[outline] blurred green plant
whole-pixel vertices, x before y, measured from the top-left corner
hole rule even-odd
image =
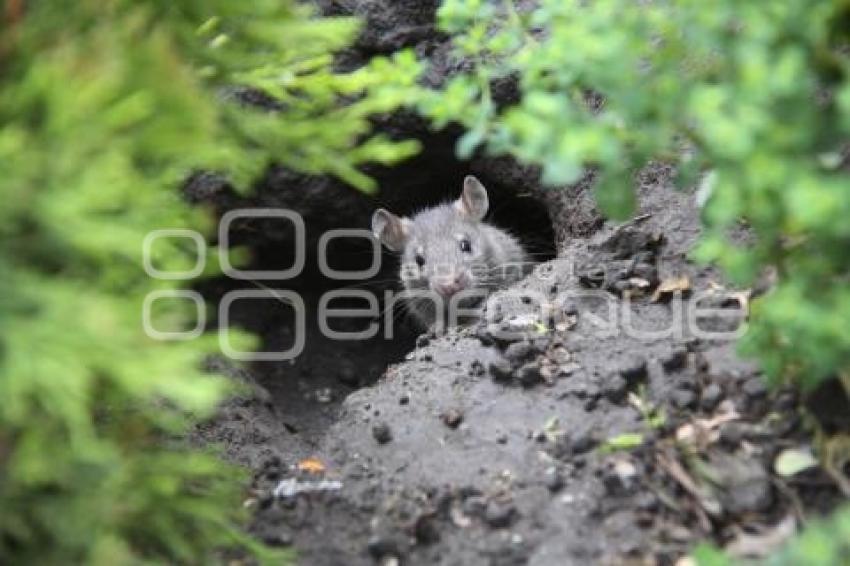
[[[766,559],[757,563],[763,566],[830,566],[850,564],[850,505],[843,505],[830,518],[811,523],[798,535]],[[735,560],[720,550],[710,545],[702,545],[694,550],[693,556],[698,566],[731,566],[735,564],[757,564],[756,562]]]
[[[287,1],[228,2],[224,0],[29,2],[3,2],[0,48],[0,364],[0,564],[54,564],[205,563],[223,548],[240,547],[260,558],[281,558],[243,533],[240,491],[246,479],[240,470],[178,440],[197,420],[208,416],[234,386],[201,370],[202,358],[215,348],[214,336],[187,342],[161,342],[146,335],[140,322],[145,296],[152,291],[173,291],[180,282],[151,279],[142,270],[143,240],[153,229],[186,228],[208,233],[213,219],[184,205],[176,188],[189,172],[201,168],[223,171],[241,188],[273,160],[306,172],[330,172],[367,191],[374,186],[356,167],[367,162],[393,163],[416,150],[415,143],[395,143],[369,133],[369,116],[398,106],[418,74],[418,64],[408,52],[375,61],[355,73],[334,74],[330,54],[352,41],[358,25],[350,19],[316,19],[307,9]],[[191,270],[197,253],[185,238],[157,239],[151,252],[153,265],[163,271]],[[180,330],[192,325],[196,308],[183,298],[157,301],[154,325],[161,330]],[[279,110],[270,112],[226,102],[220,88],[234,84],[261,88],[280,99]],[[246,349],[253,341],[245,335],[233,337]]]
[[[735,1],[664,0],[649,2],[542,0],[521,12],[510,1],[444,0],[438,12],[439,28],[452,36],[455,52],[467,64],[441,88],[423,95],[420,106],[438,127],[456,121],[467,127],[456,151],[466,157],[480,147],[493,154],[511,154],[523,162],[542,166],[543,182],[557,187],[577,181],[587,166],[600,169],[595,195],[603,211],[616,218],[626,217],[634,204],[632,175],[651,159],[676,164],[681,186],[698,186],[706,230],[694,257],[721,265],[735,284],[748,285],[769,265],[779,270],[779,284],[770,294],[753,302],[750,330],[740,344],[743,351],[758,357],[767,374],[776,382],[790,381],[808,389],[829,377],[850,371],[850,181],[847,153],[850,113],[850,60],[848,53],[850,6],[842,0],[792,0],[769,3],[743,3]],[[517,81],[519,101],[505,106],[494,103],[490,86],[500,78]],[[746,224],[755,236],[746,245],[729,237],[730,228]]]

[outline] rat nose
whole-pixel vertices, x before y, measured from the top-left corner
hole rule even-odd
[[[462,273],[455,276],[434,281],[433,286],[434,290],[444,297],[449,297],[464,289],[466,286],[466,279]]]

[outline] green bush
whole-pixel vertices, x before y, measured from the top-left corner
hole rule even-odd
[[[0,50],[0,428],[0,564],[33,564],[174,562],[202,563],[223,547],[241,546],[268,558],[268,553],[240,531],[242,473],[209,453],[190,449],[179,440],[193,423],[209,414],[231,389],[224,379],[201,372],[201,359],[216,346],[215,336],[183,342],[153,340],[142,330],[142,304],[149,291],[176,289],[179,282],[150,279],[142,269],[143,240],[155,228],[188,228],[208,233],[213,219],[182,204],[177,187],[190,171],[201,167],[223,171],[241,188],[273,159],[303,171],[333,173],[366,190],[372,185],[355,167],[371,160],[390,164],[416,150],[415,145],[369,136],[369,115],[396,107],[419,70],[411,54],[398,54],[395,61],[379,60],[356,72],[338,76],[331,71],[331,52],[351,42],[357,23],[346,19],[316,19],[293,2],[83,0],[76,2],[6,2]],[[262,112],[223,102],[218,87],[234,84],[262,87],[283,101],[279,113]],[[187,270],[195,263],[195,251],[184,239],[159,239],[152,249],[153,263],[160,270]],[[155,313],[157,328],[176,330],[194,324],[194,305],[177,299],[160,301]]]
[[[831,566],[850,564],[850,506],[846,505],[837,510],[829,519],[816,521],[806,527],[803,531],[761,563],[765,566]],[[718,549],[705,545],[694,550],[694,557],[699,566],[730,566],[736,562]]]
[[[808,389],[829,376],[850,372],[850,178],[845,153],[850,125],[850,61],[848,50],[850,6],[842,0],[791,0],[765,3],[683,0],[624,2],[613,0],[541,0],[532,10],[519,12],[510,1],[444,0],[439,11],[439,27],[452,36],[457,54],[469,60],[469,66],[441,89],[425,94],[420,107],[439,127],[454,120],[468,127],[457,148],[462,156],[483,145],[490,153],[514,155],[523,162],[541,165],[546,184],[562,185],[577,181],[586,165],[601,169],[596,195],[603,210],[615,217],[625,218],[633,204],[632,174],[651,159],[677,164],[682,185],[693,186],[700,178],[705,234],[694,256],[721,265],[733,281],[746,286],[768,265],[779,270],[779,286],[752,305],[751,327],[742,342],[743,351],[758,357],[767,373],[776,381],[793,381]],[[492,81],[515,76],[520,89],[520,101],[503,108],[495,104],[489,91]],[[746,245],[728,239],[729,229],[742,223],[751,228],[755,241]],[[605,101],[596,112],[586,103],[590,92],[601,94]]]
[[[774,383],[793,383],[807,390],[836,375],[850,389],[850,183],[848,151],[850,115],[850,4],[842,0],[788,0],[781,2],[670,0],[623,2],[616,0],[541,0],[522,12],[511,1],[443,0],[439,13],[439,27],[452,37],[456,55],[469,63],[440,89],[423,94],[420,108],[439,127],[457,121],[467,128],[456,149],[464,157],[481,148],[492,154],[507,154],[542,168],[543,182],[557,187],[577,181],[587,166],[599,169],[596,195],[601,208],[612,217],[625,218],[634,206],[633,174],[653,159],[676,165],[681,186],[698,187],[705,232],[694,254],[697,260],[719,264],[735,284],[748,285],[768,268],[777,270],[777,287],[753,302],[749,328],[741,342],[741,351],[757,358]],[[847,509],[826,525],[811,528],[771,564],[834,564],[847,562],[847,546],[832,542],[846,539]],[[498,79],[516,79],[520,94],[518,102],[501,107],[492,99],[491,86]],[[731,229],[744,225],[755,236],[746,245],[729,237]],[[723,555],[707,556],[704,563],[729,563]]]

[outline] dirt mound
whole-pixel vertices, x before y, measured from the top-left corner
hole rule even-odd
[[[186,188],[192,201],[213,203],[221,213],[244,207],[281,207],[300,212],[307,226],[307,268],[296,280],[255,283],[218,278],[200,286],[212,303],[234,289],[273,287],[298,291],[311,314],[327,291],[356,287],[380,293],[396,286],[393,259],[385,254],[379,275],[355,286],[326,278],[317,267],[316,244],[320,234],[335,228],[367,228],[370,212],[381,205],[404,214],[455,194],[464,175],[474,173],[491,189],[495,223],[520,235],[541,262],[532,274],[490,303],[487,321],[440,336],[422,335],[394,320],[395,336],[343,343],[326,338],[315,320],[307,319],[304,352],[291,362],[261,362],[239,371],[221,359],[210,363],[253,385],[256,393],[234,401],[197,432],[197,441],[223,444],[229,457],[254,469],[252,532],[272,544],[294,546],[302,564],[554,564],[621,563],[627,559],[670,564],[703,538],[734,543],[753,553],[765,548],[764,538],[799,522],[806,511],[827,511],[840,499],[830,482],[815,470],[788,478],[774,471],[774,461],[781,452],[805,446],[796,397],[787,392],[768,393],[755,366],[736,357],[732,333],[745,313],[747,295],[726,289],[714,269],[692,265],[686,257],[699,234],[699,214],[692,194],[673,190],[670,168],[653,164],[636,176],[640,207],[633,221],[620,225],[603,222],[590,197],[593,174],[563,192],[542,189],[536,172],[509,159],[478,158],[462,163],[453,156],[457,132],[433,133],[411,115],[399,114],[381,122],[387,132],[422,139],[425,151],[399,168],[371,170],[382,190],[376,199],[360,195],[329,179],[303,177],[278,169],[270,170],[252,198],[239,198],[215,177],[199,175]],[[367,18],[366,32],[339,64],[355,67],[370,55],[410,46],[433,61],[429,82],[440,83],[452,70],[444,39],[432,29],[436,2],[319,1],[326,14],[356,14]],[[254,269],[280,269],[292,264],[292,231],[266,218],[234,224],[232,240],[250,247]],[[271,299],[234,304],[231,320],[262,336],[264,350],[287,349],[296,338],[292,309]],[[331,250],[328,262],[338,269],[357,269],[369,264],[369,247],[363,241]],[[510,83],[495,89],[499,101],[511,99]]]

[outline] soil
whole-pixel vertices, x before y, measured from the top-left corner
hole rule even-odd
[[[370,169],[382,188],[377,198],[363,196],[329,178],[308,177],[272,167],[251,197],[239,197],[214,175],[199,174],[186,185],[187,199],[213,205],[220,213],[246,206],[284,207],[300,212],[307,227],[307,260],[304,272],[293,280],[252,282],[218,278],[199,286],[213,304],[231,290],[267,287],[296,291],[306,300],[305,351],[291,362],[265,362],[239,366],[223,358],[209,361],[212,367],[251,384],[251,392],[226,404],[216,418],[197,429],[196,440],[221,445],[227,458],[253,469],[254,477],[246,504],[254,511],[250,531],[270,544],[294,547],[299,563],[312,565],[401,564],[672,564],[704,539],[725,546],[832,509],[842,498],[827,475],[817,468],[787,478],[776,473],[773,462],[781,451],[810,444],[799,401],[792,392],[765,389],[757,365],[736,355],[734,338],[706,334],[736,327],[741,300],[713,268],[693,264],[687,257],[699,236],[699,213],[692,191],[675,190],[671,168],[652,163],[634,176],[639,205],[634,220],[621,225],[603,219],[592,204],[592,173],[579,184],[559,190],[541,188],[536,171],[504,158],[477,157],[464,163],[454,157],[455,130],[434,133],[409,113],[384,118],[378,126],[394,134],[421,138],[425,149],[420,156],[394,169]],[[397,287],[393,257],[384,253],[380,274],[365,282],[330,281],[319,272],[315,251],[319,236],[331,228],[368,228],[371,211],[381,205],[403,214],[454,196],[470,171],[490,188],[494,223],[517,233],[540,262],[533,273],[510,289],[532,299],[499,294],[488,307],[486,320],[439,335],[421,333],[398,316],[393,322],[394,336],[355,341],[334,341],[323,336],[313,314],[323,293],[344,287],[382,292]],[[372,54],[410,46],[435,61],[433,83],[451,71],[444,39],[432,29],[434,2],[320,1],[325,13],[355,13],[368,19],[363,38],[341,61],[350,67]],[[292,230],[281,221],[257,219],[234,223],[230,237],[250,249],[252,268],[268,270],[292,265]],[[261,336],[263,350],[287,349],[297,338],[291,307],[270,299],[233,303],[232,322]],[[357,269],[370,264],[371,246],[355,238],[330,247],[328,261],[335,269]],[[692,325],[667,332],[696,308],[709,309]],[[336,329],[359,330],[370,321],[336,321]],[[620,319],[613,332],[603,332],[613,310]],[[505,85],[500,101],[510,98],[511,85]]]

